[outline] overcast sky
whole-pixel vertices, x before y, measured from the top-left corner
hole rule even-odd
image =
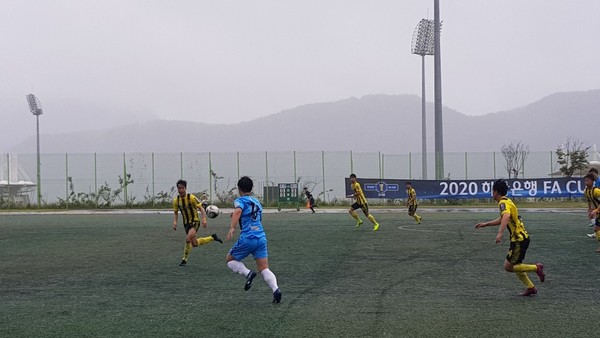
[[[35,92],[45,109],[40,121],[42,133],[95,129],[139,120],[162,119],[230,123],[250,120],[304,104],[333,101],[370,94],[421,94],[421,57],[411,54],[411,37],[420,18],[433,18],[433,0],[152,0],[1,0],[0,6],[0,150],[35,134],[35,119],[28,111],[25,94]],[[478,115],[517,108],[556,92],[600,89],[599,0],[562,1],[556,0],[441,0],[443,104],[468,115]],[[433,59],[430,55],[427,61],[428,100],[433,100]]]

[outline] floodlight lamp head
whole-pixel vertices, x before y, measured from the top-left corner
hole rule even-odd
[[[434,43],[434,35],[435,29],[434,20],[422,19],[418,24],[413,34],[412,45],[412,54],[417,54],[422,56],[435,54]]]
[[[34,94],[27,94],[26,97],[29,106],[30,112],[34,115],[38,116],[43,114],[43,112],[42,107],[40,102]]]

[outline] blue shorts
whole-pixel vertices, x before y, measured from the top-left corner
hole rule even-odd
[[[240,261],[247,257],[248,255],[252,254],[255,259],[264,258],[268,258],[267,244],[267,240],[266,236],[261,238],[239,238],[229,252],[236,260]]]

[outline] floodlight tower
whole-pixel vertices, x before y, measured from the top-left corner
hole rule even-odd
[[[425,86],[425,55],[434,55],[434,20],[422,19],[418,24],[413,34],[412,43],[412,49],[411,47],[412,54],[416,54],[422,56],[422,179],[427,179],[427,161],[426,126],[426,109]]]
[[[29,107],[31,113],[36,116],[36,126],[37,148],[37,180],[36,184],[37,188],[37,207],[40,208],[41,204],[41,175],[40,148],[39,125],[39,117],[43,112],[42,107],[40,102],[35,95],[30,93],[26,95],[26,97]]]
[[[444,162],[443,139],[442,106],[441,70],[440,36],[441,30],[440,12],[439,5],[439,0],[434,0],[434,95],[435,99],[434,101],[435,111],[434,115],[435,137],[435,149],[436,171],[436,179],[440,180],[444,178]]]

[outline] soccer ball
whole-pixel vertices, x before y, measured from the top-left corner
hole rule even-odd
[[[206,209],[207,216],[210,218],[216,218],[219,214],[220,212],[218,207],[214,205],[209,205]]]

